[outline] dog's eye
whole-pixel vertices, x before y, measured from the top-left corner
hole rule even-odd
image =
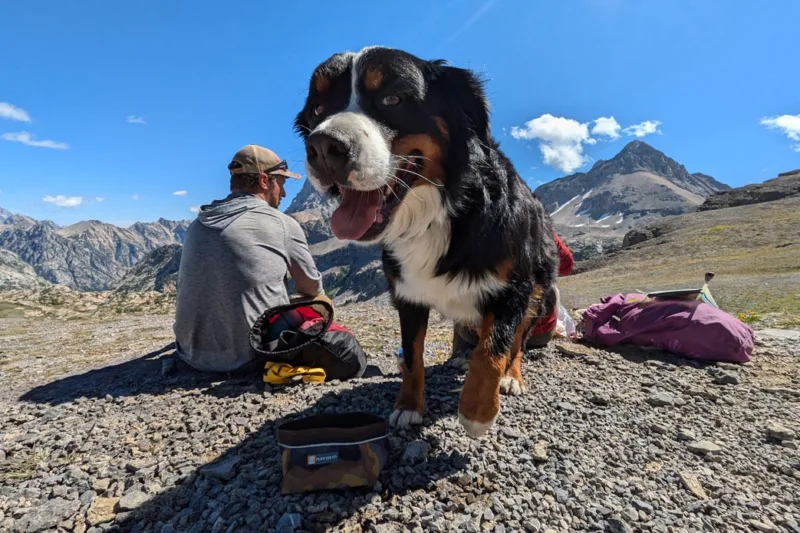
[[[317,116],[321,115],[324,111],[324,106],[320,104],[321,105],[316,105],[313,109],[313,113],[316,117]]]
[[[382,100],[382,105],[387,106],[394,106],[399,104],[401,100],[399,96],[395,95],[386,95]]]

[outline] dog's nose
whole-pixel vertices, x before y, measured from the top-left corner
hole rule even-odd
[[[343,172],[350,160],[350,151],[347,145],[343,142],[327,133],[321,132],[316,132],[309,136],[306,144],[307,160],[313,169],[319,173],[326,175],[336,180]]]

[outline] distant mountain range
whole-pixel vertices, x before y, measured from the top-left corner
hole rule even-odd
[[[596,162],[589,171],[570,175],[542,185],[535,190],[553,217],[557,229],[579,261],[620,249],[625,234],[635,227],[641,227],[667,216],[693,212],[712,202],[732,203],[751,193],[740,192],[705,174],[688,172],[685,167],[646,143],[635,141],[628,144],[613,159]],[[125,229],[94,220],[63,227],[0,209],[0,248],[12,253],[0,256],[0,287],[13,278],[17,284],[57,283],[81,290],[174,290],[183,237],[190,221],[159,220],[151,223],[137,223]],[[339,302],[370,299],[385,293],[387,287],[381,269],[379,248],[358,246],[335,238],[328,222],[337,202],[321,197],[307,180],[286,210],[303,228],[318,267],[323,274],[325,289]],[[778,188],[791,190],[793,181],[781,177]]]
[[[190,221],[173,221],[162,219],[149,223],[137,223],[127,228],[123,228],[95,220],[80,222],[63,228],[49,221],[37,221],[24,215],[14,214],[0,208],[0,248],[13,253],[20,260],[31,267],[36,275],[47,282],[66,286],[80,291],[93,291],[110,289],[125,275],[127,271],[149,253],[165,245],[181,244]],[[2,268],[10,272],[10,262]]]

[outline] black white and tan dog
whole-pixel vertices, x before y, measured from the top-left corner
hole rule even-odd
[[[389,423],[400,428],[421,423],[424,406],[424,373],[423,350],[430,309],[436,309],[445,317],[477,331],[479,342],[471,356],[459,404],[459,418],[469,436],[480,437],[491,427],[500,409],[500,393],[521,394],[525,389],[521,371],[521,348],[534,321],[553,307],[558,259],[551,218],[490,135],[489,110],[481,80],[469,70],[454,67],[441,60],[426,61],[400,50],[369,46],[356,53],[337,53],[318,66],[312,74],[305,107],[296,116],[295,129],[305,142],[307,177],[319,192],[341,198],[331,218],[332,231],[340,239],[382,246],[384,270],[401,325],[403,382]]]

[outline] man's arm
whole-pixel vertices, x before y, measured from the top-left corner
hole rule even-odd
[[[309,250],[305,234],[297,221],[287,215],[285,224],[286,234],[286,250],[289,261],[288,268],[298,293],[304,296],[314,296],[323,293],[322,277],[317,268]]]

